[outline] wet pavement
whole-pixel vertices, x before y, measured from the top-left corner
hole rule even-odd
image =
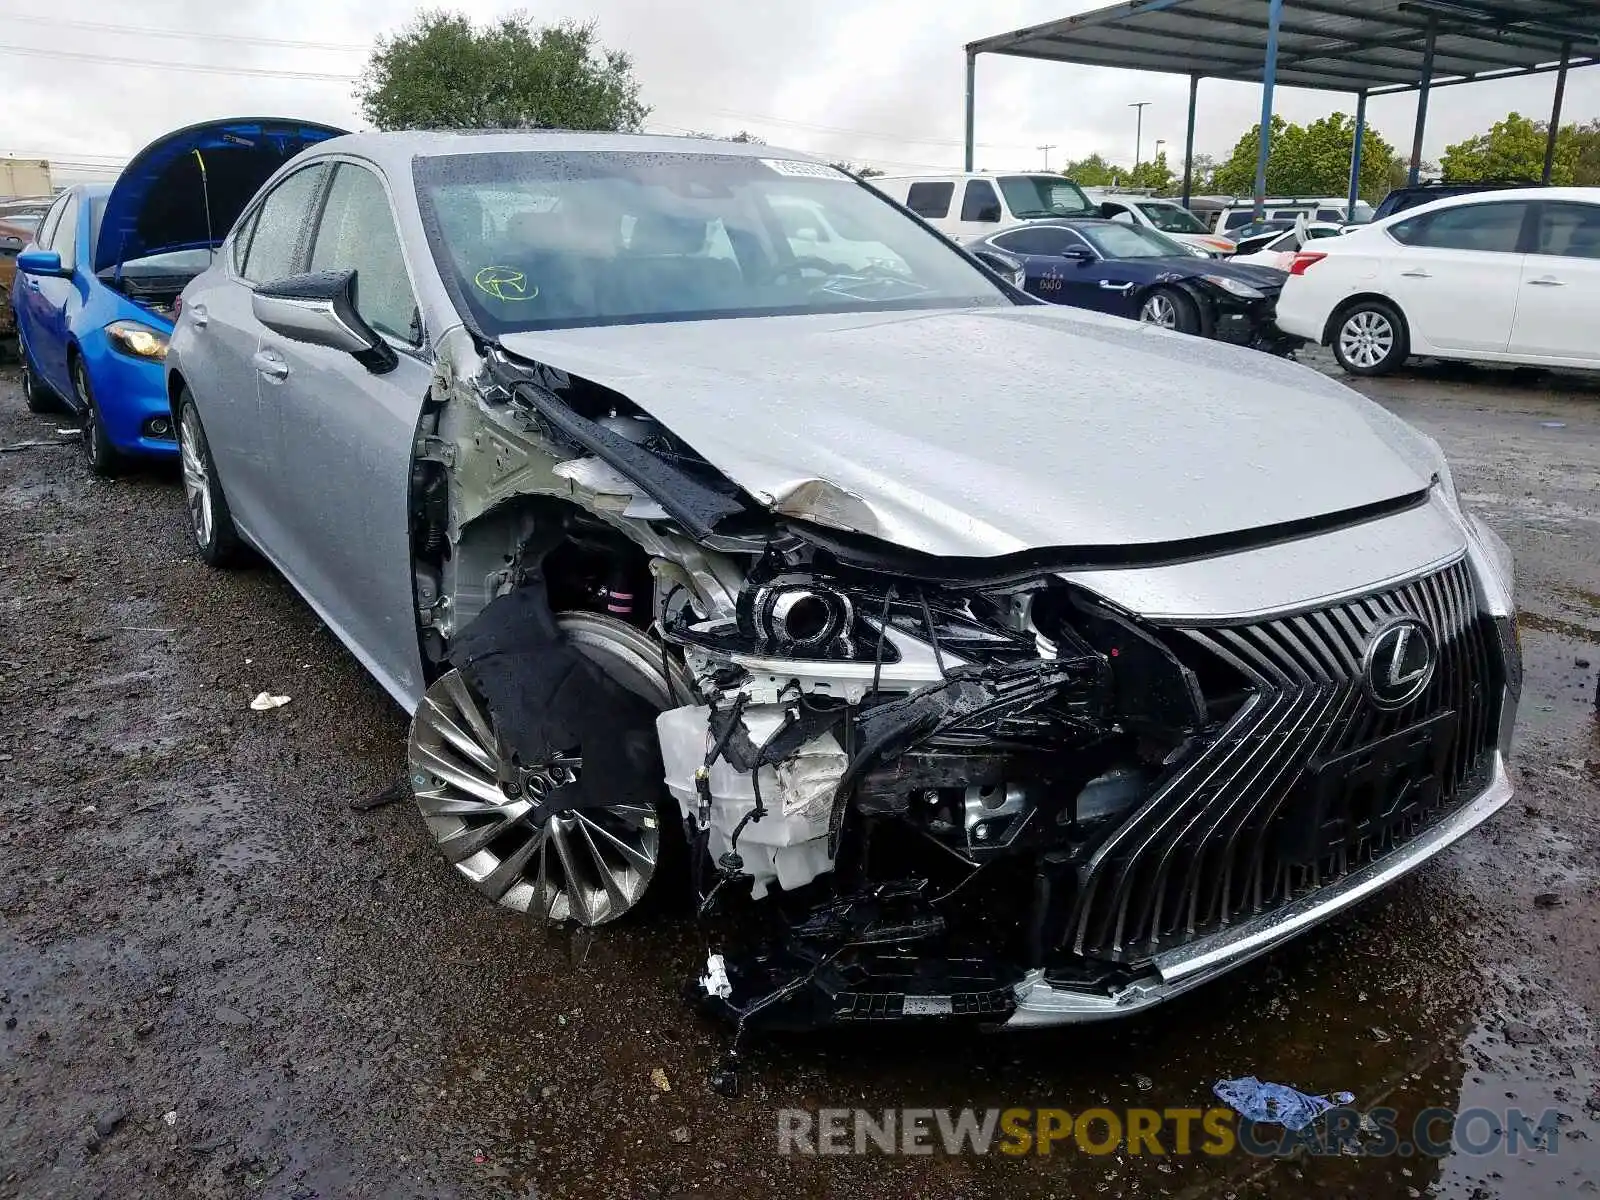
[[[1484,829],[1358,913],[1149,1016],[1122,1024],[1033,1035],[880,1034],[793,1040],[763,1050],[736,1101],[708,1091],[724,1033],[683,1009],[676,983],[703,959],[704,939],[688,919],[672,916],[587,937],[547,929],[488,906],[437,859],[409,806],[351,810],[400,775],[405,719],[282,580],[265,567],[215,574],[189,553],[175,471],[141,470],[115,482],[90,481],[70,444],[0,454],[0,1110],[0,1197],[811,1196],[1584,1196],[1600,1192],[1600,894],[1600,728],[1592,709],[1600,658],[1600,380],[1429,367],[1365,389],[1444,444],[1462,492],[1517,552],[1528,680],[1517,737],[1518,796]],[[780,1108],[1205,1108],[1214,1080],[1245,1075],[1355,1095],[1358,1108],[1393,1107],[1403,1128],[1430,1107],[1558,1112],[1557,1150],[1264,1160],[1246,1156],[1090,1154],[1061,1143],[1050,1156],[778,1156]],[[51,436],[59,423],[24,411],[14,368],[0,370],[0,445]],[[262,690],[293,697],[285,708],[257,714],[248,701]],[[1470,1143],[1498,1141],[1481,1120]]]

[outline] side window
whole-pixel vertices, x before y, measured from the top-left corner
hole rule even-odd
[[[34,243],[41,249],[49,249],[63,212],[70,198],[68,194],[63,194],[50,208],[35,234]]]
[[[1391,229],[1391,234],[1405,244],[1420,247],[1506,253],[1517,252],[1527,206],[1525,202],[1497,202],[1465,205],[1429,213],[1400,223]]]
[[[1317,220],[1329,222],[1338,222],[1343,220],[1343,211],[1339,209],[1328,208],[1318,209],[1315,215]]]
[[[1234,230],[1242,228],[1252,223],[1254,219],[1252,209],[1240,209],[1227,212],[1224,222],[1224,230]]]
[[[907,195],[906,206],[913,212],[925,218],[936,219],[944,218],[948,215],[954,191],[954,184],[949,182],[912,183]]]
[[[233,235],[231,254],[231,264],[234,272],[243,275],[245,260],[261,209],[258,207],[249,213],[236,229]]]
[[[966,222],[998,223],[1001,219],[1002,212],[997,195],[992,184],[986,180],[968,180],[963,197],[960,219]]]
[[[327,173],[327,165],[319,164],[296,172],[277,185],[260,206],[241,273],[249,282],[262,283],[290,276],[297,272],[302,244],[313,217],[313,207]]]
[[[1600,206],[1576,203],[1543,203],[1534,253],[1545,255],[1593,259],[1600,259]]]
[[[348,163],[338,164],[316,235],[310,261],[311,272],[356,270],[356,305],[363,318],[375,329],[413,345],[421,342],[420,317],[401,248],[400,240],[383,183],[373,171]]]
[[[994,244],[1004,249],[1020,254],[1056,256],[1061,253],[1068,240],[1067,234],[1059,229],[1045,226],[1018,229],[994,238]]]
[[[59,222],[51,237],[48,247],[59,255],[62,266],[68,269],[76,268],[77,231],[79,204],[77,194],[70,194],[63,209]]]

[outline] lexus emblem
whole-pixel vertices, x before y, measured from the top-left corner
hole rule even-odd
[[[1415,700],[1425,691],[1431,681],[1436,666],[1437,654],[1432,632],[1424,623],[1412,616],[1395,618],[1378,626],[1369,636],[1364,653],[1363,672],[1364,689],[1372,702],[1382,709],[1392,710],[1401,708]]]

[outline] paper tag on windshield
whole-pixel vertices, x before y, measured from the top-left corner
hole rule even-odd
[[[799,160],[763,159],[758,160],[774,171],[784,176],[826,179],[849,181],[849,176],[829,165]]]

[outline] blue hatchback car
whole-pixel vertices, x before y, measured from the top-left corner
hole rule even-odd
[[[28,408],[41,413],[64,401],[82,423],[84,454],[93,472],[110,475],[126,456],[176,456],[178,450],[162,367],[181,291],[209,265],[213,251],[263,182],[303,148],[344,132],[335,128],[284,119],[238,118],[192,126],[159,139],[133,158],[113,185],[78,185],[61,193],[37,228],[33,241],[18,257],[13,296]]]

